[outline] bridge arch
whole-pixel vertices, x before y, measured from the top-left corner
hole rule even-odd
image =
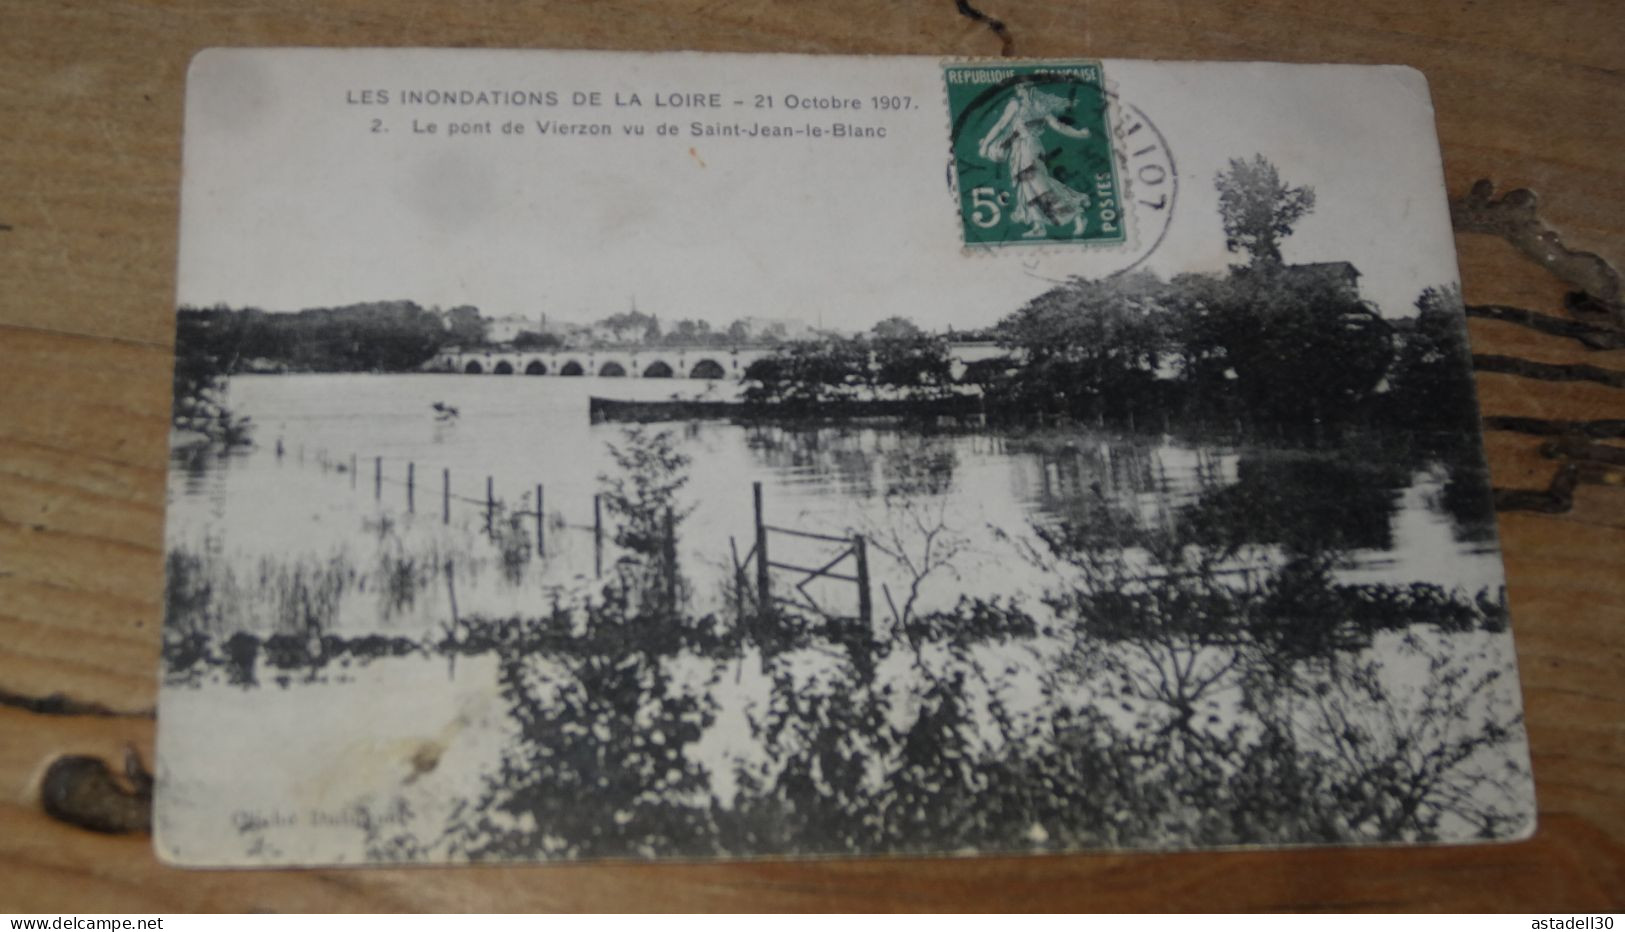
[[[525,368],[525,375],[547,375],[547,366],[540,360],[532,360]]]
[[[690,378],[695,379],[718,380],[726,377],[726,370],[720,363],[713,359],[706,358],[698,361],[692,368],[689,374]]]
[[[477,360],[470,360],[463,369],[466,374],[482,374],[484,370],[482,364]]]
[[[584,368],[578,360],[571,359],[560,369],[559,374],[567,377],[584,375]]]
[[[643,378],[672,378],[675,374],[673,367],[663,360],[656,360],[645,368],[642,374]]]
[[[513,365],[507,360],[498,361],[492,370],[493,374],[502,375],[512,375],[514,371]]]
[[[605,362],[600,368],[598,374],[601,377],[625,377],[627,374],[625,367],[618,362],[611,360]]]

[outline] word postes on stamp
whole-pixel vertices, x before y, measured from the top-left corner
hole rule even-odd
[[[1110,132],[1109,99],[1099,61],[957,64],[944,66],[951,131],[951,143],[963,239],[967,246],[1006,246],[1056,244],[1120,244],[1126,240],[1120,182]]]

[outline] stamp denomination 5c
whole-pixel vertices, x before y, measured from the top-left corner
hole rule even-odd
[[[1099,61],[957,64],[944,67],[951,131],[951,144],[963,238],[966,246],[1008,246],[1063,243],[1118,244],[1125,241],[1123,207],[1108,113],[1110,102]]]

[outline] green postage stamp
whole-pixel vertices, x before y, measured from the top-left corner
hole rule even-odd
[[[1004,246],[1065,243],[1117,244],[1125,241],[1122,201],[1108,118],[1109,102],[1099,61],[1073,61],[1020,64],[986,63],[949,65],[944,68],[951,129],[951,147],[963,237],[966,246]]]

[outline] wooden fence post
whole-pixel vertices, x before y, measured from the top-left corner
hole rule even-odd
[[[487,495],[486,502],[486,532],[488,536],[494,534],[494,478],[488,475],[487,479],[486,488]]]
[[[375,500],[381,500],[382,471],[382,458],[379,456],[375,458]]]
[[[593,519],[595,578],[602,577],[602,530],[601,507],[601,494],[595,494],[593,498]]]
[[[872,609],[866,539],[862,534],[853,536],[858,592],[859,613],[860,621],[866,625],[871,625]]]
[[[450,491],[449,468],[443,468],[442,510],[443,524],[449,525],[450,511]]]
[[[759,614],[765,618],[772,611],[771,600],[767,531],[764,519],[762,482],[757,481],[753,483],[753,503],[754,511],[758,606]]]
[[[406,485],[408,512],[412,514],[415,510],[415,463],[409,461],[408,465]]]

